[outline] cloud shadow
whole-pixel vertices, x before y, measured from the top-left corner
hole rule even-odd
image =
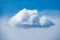
[[[18,28],[47,28],[55,25],[53,22],[49,21],[50,22],[46,22],[44,25],[38,24],[31,24],[33,25],[25,24],[19,24],[15,26]]]

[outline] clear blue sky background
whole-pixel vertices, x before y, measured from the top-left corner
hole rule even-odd
[[[0,16],[5,15],[9,16],[13,16],[15,14],[20,10],[24,8],[31,9],[44,10],[60,10],[60,0],[0,0]]]

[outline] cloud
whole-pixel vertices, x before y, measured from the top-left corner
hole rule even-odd
[[[37,10],[28,10],[24,8],[24,9],[20,11],[14,16],[9,20],[9,25],[10,23],[12,27],[13,26],[18,23],[22,23],[22,21],[27,21],[26,23],[32,24],[31,23],[33,22],[31,22],[34,17],[38,15],[35,14],[37,14]],[[29,20],[30,21],[28,21],[28,20]]]
[[[23,26],[24,29],[20,28],[10,28],[10,26],[7,26],[7,20],[8,22],[10,18],[6,17],[4,17],[0,18],[0,34],[1,36],[0,37],[3,37],[0,39],[5,40],[59,40],[60,38],[59,39],[60,35],[60,22],[59,24],[60,18],[53,16],[53,17],[48,15],[49,17],[46,16],[48,20],[51,20],[45,23],[49,23],[48,22],[50,23],[50,21],[54,23],[55,25],[51,27],[47,28],[46,27],[44,28],[36,28],[37,25],[36,24],[33,28],[29,29],[25,29],[25,28],[29,28],[30,27],[26,27],[24,28]],[[35,21],[34,19],[35,22],[34,23],[38,21],[39,22],[37,18],[38,18],[37,16]],[[44,15],[39,18],[43,17],[44,19]],[[19,27],[21,27],[20,25]],[[50,13],[50,12],[49,11],[49,13]],[[51,13],[52,13],[52,12],[51,11]],[[30,26],[31,26],[31,25],[30,24]],[[40,26],[39,25],[39,27],[40,27]],[[35,28],[34,29],[34,27],[35,27]]]
[[[48,24],[48,27],[54,24],[55,23],[53,23],[49,20],[48,19],[46,16],[47,15],[43,15],[41,16],[37,13],[39,13],[38,10],[29,10],[25,8],[21,10],[8,21],[9,26],[14,27],[29,28],[34,27],[32,28],[37,27],[47,27]]]

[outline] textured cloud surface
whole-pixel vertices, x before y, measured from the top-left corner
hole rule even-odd
[[[52,25],[55,25],[46,17],[48,16],[44,15],[41,16],[37,14],[39,13],[38,10],[29,10],[25,8],[24,9],[20,11],[8,21],[9,26],[14,27],[22,27],[26,28],[35,27],[48,27]]]

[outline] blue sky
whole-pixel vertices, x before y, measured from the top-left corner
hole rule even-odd
[[[44,10],[60,10],[60,4],[59,6],[60,2],[59,4],[60,0],[0,0],[0,16],[4,15],[7,16],[12,16],[18,12],[20,10],[24,8],[31,9]]]

